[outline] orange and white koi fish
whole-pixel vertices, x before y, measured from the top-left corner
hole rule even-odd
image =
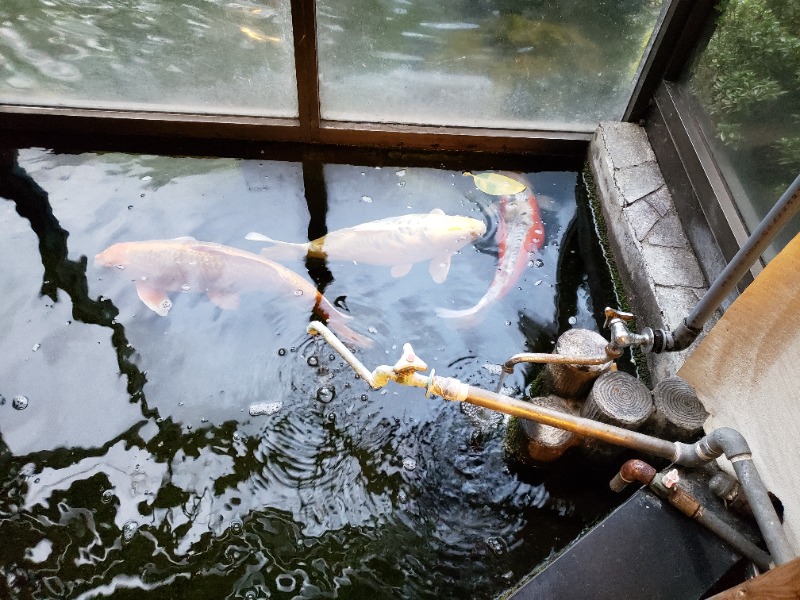
[[[299,259],[308,256],[338,261],[350,261],[375,265],[390,266],[393,278],[406,275],[415,263],[430,260],[429,271],[435,283],[443,283],[449,271],[452,256],[465,245],[474,241],[486,232],[486,225],[481,221],[468,217],[447,215],[439,208],[425,214],[411,214],[378,220],[331,232],[321,238],[305,243],[293,243],[278,241],[253,231],[247,235],[246,239],[271,243],[273,247],[262,249],[262,255],[275,260]]]
[[[172,305],[167,292],[194,292],[206,294],[213,303],[223,309],[235,309],[239,306],[240,294],[250,292],[265,292],[294,303],[304,304],[312,311],[328,322],[329,327],[346,341],[365,347],[372,345],[372,340],[351,330],[346,324],[352,317],[339,312],[314,286],[299,275],[279,264],[245,251],[215,243],[198,241],[190,237],[171,240],[159,240],[119,243],[113,245],[96,255],[95,264],[106,267],[115,266],[126,271],[133,279],[139,297],[146,306],[161,316],[167,316]]]
[[[502,196],[498,202],[500,215],[496,236],[499,250],[499,259],[494,278],[488,290],[475,306],[461,310],[437,309],[437,314],[444,318],[459,318],[475,316],[486,307],[505,296],[519,278],[528,265],[530,253],[541,249],[545,240],[545,234],[539,206],[530,185],[518,174],[509,174],[526,184],[526,189],[512,196]]]

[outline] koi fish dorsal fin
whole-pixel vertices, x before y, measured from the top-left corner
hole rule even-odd
[[[435,208],[430,211],[430,214],[443,215],[445,215],[444,211],[442,209],[438,208]]]
[[[451,253],[446,253],[435,257],[429,262],[429,272],[434,282],[440,284],[445,281],[449,272],[451,261]]]

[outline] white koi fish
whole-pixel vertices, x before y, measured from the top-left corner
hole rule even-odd
[[[499,252],[499,259],[494,278],[488,290],[475,306],[461,310],[437,309],[437,314],[444,318],[461,318],[474,316],[491,304],[506,295],[519,278],[527,266],[530,253],[539,250],[544,245],[545,237],[544,228],[538,203],[527,181],[520,174],[508,174],[526,184],[525,190],[511,196],[502,196],[498,202],[500,215],[496,236]]]
[[[133,279],[139,297],[146,306],[161,316],[167,316],[172,305],[167,292],[191,292],[204,293],[217,306],[224,309],[234,309],[238,307],[241,292],[266,292],[294,303],[305,303],[309,309],[327,321],[330,328],[346,341],[365,347],[372,345],[372,340],[351,330],[345,323],[352,318],[340,312],[310,283],[293,271],[257,255],[216,243],[199,241],[186,237],[173,240],[155,240],[114,244],[95,256],[95,264],[106,267],[115,266],[126,271]]]
[[[250,232],[245,239],[272,243],[273,247],[263,249],[261,255],[274,260],[300,259],[307,256],[339,261],[350,261],[391,267],[392,277],[406,276],[414,263],[430,260],[429,271],[435,283],[443,283],[449,271],[452,255],[465,245],[474,241],[485,233],[486,227],[483,222],[469,217],[447,215],[439,208],[425,214],[412,214],[378,220],[331,232],[321,238],[305,243],[293,243],[278,241],[258,233]]]

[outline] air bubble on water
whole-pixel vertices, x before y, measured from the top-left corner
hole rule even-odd
[[[329,413],[326,418],[327,418],[327,421],[331,423],[335,423],[336,421],[336,414],[334,413]]]
[[[149,181],[153,178],[151,177],[152,176],[146,175],[141,178],[141,181]]]
[[[508,326],[509,326],[513,323],[512,322],[507,320],[506,322],[505,320],[505,325]]]
[[[114,493],[112,489],[107,489],[102,493],[101,500],[104,504],[108,504],[112,501],[114,497]]]
[[[190,424],[189,424],[185,427],[187,427],[187,430],[191,430],[192,429],[192,425]]]
[[[538,286],[541,285],[542,281],[543,280],[538,280],[534,282],[534,286]]]
[[[416,461],[412,458],[408,457],[403,459],[403,463],[402,463],[404,468],[409,471],[413,471],[416,469],[417,465]]]
[[[240,535],[243,531],[243,522],[238,519],[233,519],[230,524],[230,529],[232,534],[236,535]]]
[[[303,290],[299,289],[297,289],[294,291],[294,295],[297,296],[302,296],[303,294]]]
[[[290,352],[294,353],[295,351],[296,353],[296,347],[290,347]]]
[[[529,262],[529,266],[540,268],[544,266],[544,262],[543,260],[539,258]]]
[[[204,417],[200,419],[200,422],[203,423],[207,423],[209,420],[210,419]]]
[[[366,203],[370,203],[372,202],[372,198],[371,197],[367,195],[363,195],[361,198],[362,201]]]
[[[125,266],[121,264],[117,264],[119,265],[115,265],[115,269],[116,268],[120,270],[124,270],[125,268]]]
[[[13,398],[12,403],[13,408],[19,410],[23,410],[28,407],[29,402],[28,398],[24,396],[20,395]]]
[[[396,184],[400,187],[403,187],[407,184],[403,181],[399,182]]]
[[[320,387],[317,391],[316,396],[319,401],[326,404],[330,402],[334,399],[335,395],[335,388],[330,385],[325,385]]]
[[[319,361],[317,357],[315,356],[309,356],[307,360],[307,364],[312,367],[315,367],[319,365]]]
[[[191,287],[189,284],[184,284],[181,286],[181,290],[185,292],[186,292],[190,291]]]
[[[378,332],[377,328],[371,326],[369,327],[368,328],[368,332],[372,334],[377,334]]]
[[[245,593],[244,598],[246,600],[256,600],[257,596],[256,592],[252,591],[253,590],[249,590]]]
[[[568,321],[570,325],[575,325],[577,322],[577,318],[574,316],[570,316],[572,317],[569,317]]]
[[[241,441],[241,435],[238,433],[234,433],[232,437],[235,442],[237,442]]]
[[[134,520],[131,520],[126,522],[123,526],[122,530],[123,542],[130,542],[138,531],[139,526],[138,522]]]
[[[41,344],[37,343],[35,343],[32,348],[32,351],[35,352],[39,349],[41,348]]]
[[[402,169],[395,172],[398,177],[403,177],[406,175],[406,171],[405,169]]]
[[[285,348],[280,348],[278,351],[278,355],[281,356],[285,356],[287,351],[286,350]]]
[[[360,397],[361,400],[363,401],[367,401],[368,399],[368,395],[366,394],[362,394]]]
[[[281,574],[276,577],[276,586],[279,591],[284,592],[290,592],[294,590],[296,585],[296,582],[293,576],[289,574]]]
[[[271,415],[277,413],[283,407],[283,403],[279,401],[274,402],[251,404],[249,410],[249,414],[252,416]],[[233,439],[237,440],[236,434]]]
[[[505,543],[501,538],[497,537],[491,537],[486,540],[486,544],[494,554],[499,556],[503,554],[507,551],[507,547]]]

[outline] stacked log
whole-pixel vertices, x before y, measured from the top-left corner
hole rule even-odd
[[[580,411],[580,416],[634,431],[640,429],[651,416],[654,410],[653,400],[647,387],[635,377],[620,371],[609,371],[596,380]],[[595,439],[586,438],[583,445],[590,454],[597,454],[607,457],[618,453],[623,449]]]
[[[575,399],[585,397],[595,380],[612,367],[614,361],[598,365],[581,365],[547,364],[544,371],[545,375],[544,386],[559,397]],[[600,334],[590,330],[576,328],[565,331],[558,339],[554,348],[554,353],[559,355],[588,358],[605,355],[605,349],[608,343]]]
[[[703,424],[709,415],[698,398],[693,387],[680,377],[674,376],[660,381],[653,390],[653,395],[655,410],[647,425],[647,429],[652,435],[665,439],[686,442],[696,441],[703,433]]]
[[[571,447],[580,443],[581,437],[577,434],[550,426],[541,424],[528,419],[515,419],[513,426],[513,439],[507,438],[507,448],[519,459],[523,462],[534,465],[551,462],[559,458]],[[554,395],[548,396],[531,398],[530,402],[535,405],[574,415],[579,413],[574,403]]]

